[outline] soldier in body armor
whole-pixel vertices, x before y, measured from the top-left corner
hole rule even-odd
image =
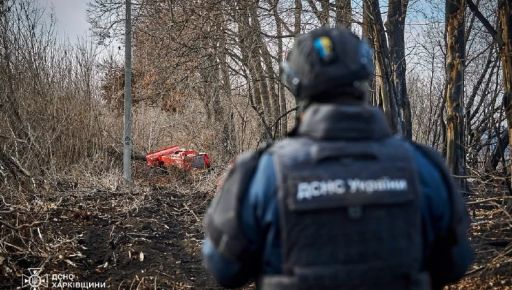
[[[302,113],[296,129],[286,138],[265,149],[242,155],[229,171],[205,218],[206,239],[203,246],[204,261],[207,268],[221,285],[229,288],[241,286],[254,279],[259,289],[269,290],[294,289],[438,289],[461,278],[472,261],[473,255],[467,236],[469,221],[464,203],[441,159],[436,152],[393,135],[382,112],[368,105],[368,80],[374,72],[371,51],[367,44],[348,30],[320,28],[298,38],[282,67],[283,81],[296,98]]]

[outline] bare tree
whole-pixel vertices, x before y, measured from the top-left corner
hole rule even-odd
[[[446,77],[445,94],[446,106],[448,115],[447,120],[447,161],[449,167],[456,176],[465,176],[465,148],[463,107],[464,89],[465,43],[464,33],[465,17],[465,0],[446,0],[446,22],[445,26],[446,34]]]
[[[374,57],[376,65],[375,86],[375,103],[381,107],[384,111],[390,124],[394,131],[402,133],[402,124],[397,105],[397,92],[393,78],[391,67],[390,56],[385,32],[380,11],[379,0],[365,0],[365,7],[367,9],[368,18],[369,22],[367,28],[373,43],[374,53]]]
[[[335,7],[336,26],[340,26],[345,27],[350,29],[351,28],[352,20],[352,8],[351,1],[349,0],[336,0]]]
[[[508,0],[500,0],[498,4],[500,35],[502,43],[500,51],[501,57],[503,76],[504,97],[503,104],[508,124],[508,131],[509,142],[508,140],[509,147],[512,146],[512,3]],[[512,163],[511,165],[511,184],[512,182]]]
[[[412,128],[411,111],[409,99],[407,92],[406,77],[406,64],[405,51],[404,34],[406,14],[407,14],[408,0],[390,0],[388,3],[388,12],[386,24],[387,34],[389,42],[389,48],[391,61],[390,62],[392,70],[392,77],[396,92],[396,101],[400,116],[400,120],[403,120],[403,133],[408,139],[412,139]]]
[[[317,18],[320,23],[320,25],[324,26],[328,26],[329,24],[330,1],[328,0],[309,0],[307,1],[312,11]],[[320,8],[318,8],[316,2],[319,2],[320,6]]]

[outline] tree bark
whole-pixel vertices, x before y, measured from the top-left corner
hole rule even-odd
[[[369,41],[371,46],[373,47],[373,42],[371,24],[372,21],[370,13],[370,6],[367,1],[363,1],[363,15],[362,32],[362,36],[363,38],[367,38]]]
[[[295,0],[294,19],[294,33],[296,37],[301,31],[302,21],[301,23],[302,7],[302,1],[300,0]]]
[[[374,39],[372,31],[372,27],[371,25],[372,21],[369,9],[370,9],[369,5],[367,1],[363,1],[363,12],[362,33],[362,37],[368,40],[369,45],[375,50],[374,45]],[[375,75],[372,75],[369,81],[370,87],[370,94],[369,98],[370,104],[374,106],[378,106],[378,102],[377,98],[376,89]],[[376,63],[375,52],[372,57],[373,57],[373,62]]]
[[[352,12],[351,1],[349,0],[336,0],[335,8],[336,18],[336,27],[344,27],[349,29],[351,28],[352,18]]]
[[[317,18],[320,23],[321,26],[328,26],[329,24],[329,10],[330,3],[329,5],[329,0],[316,0],[318,2],[320,2],[320,9],[316,6],[315,0],[310,0],[308,0],[308,3],[313,13]]]
[[[509,144],[510,138],[509,133],[510,132],[506,131],[501,135],[496,134],[496,139],[497,143],[492,151],[491,157],[487,161],[486,168],[488,171],[492,171],[496,170],[497,166],[498,166],[500,161],[504,158],[506,149]],[[506,165],[507,164],[503,164],[504,169]]]
[[[237,22],[239,29],[239,43],[244,65],[248,70],[250,75],[249,84],[253,91],[253,97],[251,103],[252,106],[260,117],[262,126],[262,138],[266,140],[272,139],[272,131],[269,126],[276,114],[276,101],[275,94],[272,83],[268,81],[269,67],[271,67],[271,59],[266,53],[261,36],[261,30],[257,13],[257,2],[253,1],[237,0],[238,7],[234,8],[237,16]]]
[[[258,57],[253,60],[256,62],[260,62],[257,66],[261,66],[263,70],[263,74],[260,75],[260,82],[262,86],[262,90],[266,91],[264,103],[266,108],[264,110],[269,112],[266,121],[267,124],[271,125],[280,117],[280,105],[278,93],[275,80],[278,79],[272,64],[272,57],[265,42],[262,37],[262,31],[257,12],[257,2],[254,2],[250,9],[251,22],[253,26],[253,33]],[[271,138],[274,138],[273,133]],[[263,64],[260,63],[262,59]]]
[[[447,112],[447,122],[446,157],[448,165],[454,175],[461,177],[465,175],[465,148],[463,108],[464,100],[464,77],[465,55],[465,0],[446,0],[446,24],[445,28],[446,42],[446,61],[445,66],[446,76],[445,97]],[[464,190],[465,188],[465,183],[463,179],[459,179],[459,183]]]
[[[276,7],[273,9],[274,13],[274,17],[276,24],[278,46],[277,55],[277,60],[279,64],[283,61],[283,52],[282,25],[282,21],[278,13],[278,9],[279,0],[269,0],[273,7]],[[285,94],[285,88],[283,84],[278,81],[278,95],[280,107],[280,114],[281,114],[287,111],[286,101]],[[286,134],[287,130],[287,117],[283,117],[276,125],[274,132],[276,132],[277,137]],[[279,77],[281,74],[281,66],[279,66]]]
[[[320,20],[322,25],[327,26],[329,26],[330,6],[329,0],[320,0],[321,10],[320,12],[321,18]]]
[[[248,88],[250,92],[250,100],[251,104],[260,116],[262,113],[262,102],[260,88],[258,82],[256,70],[252,62],[251,47],[255,44],[252,44],[250,35],[251,33],[247,13],[242,1],[238,1],[238,6],[233,8],[234,13],[238,28],[238,33],[237,38],[241,56],[241,62],[243,66],[247,71],[247,76]]]
[[[395,132],[402,133],[402,127],[398,112],[396,99],[396,91],[395,84],[392,79],[392,75],[390,63],[390,56],[383,24],[380,11],[379,0],[365,0],[368,10],[370,23],[368,23],[371,37],[370,37],[373,41],[376,74],[375,79],[375,91],[377,102],[382,108],[387,117],[391,127]]]
[[[236,136],[235,131],[235,122],[232,117],[233,114],[231,106],[232,102],[232,98],[231,85],[228,66],[227,61],[226,46],[226,42],[225,37],[226,36],[222,35],[220,48],[222,49],[219,56],[221,75],[222,73],[222,86],[224,95],[227,99],[228,104],[226,112],[224,112],[224,124],[226,133],[228,142],[227,150],[231,153],[235,153],[238,152]]]
[[[386,23],[387,33],[388,37],[392,71],[392,77],[396,92],[396,96],[398,112],[400,117],[399,120],[403,122],[403,133],[406,138],[412,139],[412,126],[411,111],[409,99],[407,92],[406,77],[406,65],[405,52],[404,31],[408,0],[389,0],[388,5],[388,19]]]
[[[509,149],[512,149],[512,3],[508,0],[500,0],[498,6],[499,27],[500,35],[503,44],[501,47],[500,51],[503,75],[504,99],[503,103],[508,126],[509,136]],[[512,181],[512,163],[511,165],[511,183]]]

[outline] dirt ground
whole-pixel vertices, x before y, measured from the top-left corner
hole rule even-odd
[[[192,175],[175,172],[168,174],[138,172],[139,176],[148,174],[143,180],[136,180],[135,190],[87,188],[73,182],[56,183],[44,194],[27,197],[25,205],[14,206],[6,194],[0,201],[0,289],[19,289],[22,284],[22,275],[29,275],[27,268],[43,268],[43,274],[73,273],[75,281],[105,282],[109,289],[220,289],[204,270],[201,263],[200,246],[203,238],[202,227],[202,218],[213,195],[216,173],[204,172]],[[470,198],[469,202],[473,219],[472,240],[477,250],[477,260],[464,280],[449,289],[512,289],[512,218],[505,208],[504,199],[498,194],[492,197],[481,198],[477,195]]]
[[[21,286],[21,275],[29,275],[28,268],[43,268],[42,274],[74,274],[74,281],[105,282],[109,289],[219,289],[205,272],[201,264],[200,245],[203,238],[202,227],[202,217],[212,197],[212,191],[196,191],[188,184],[209,176],[208,171],[194,176],[173,172],[179,175],[157,174],[145,180],[136,180],[135,190],[104,190],[80,187],[72,183],[62,182],[46,194],[26,203],[35,205],[31,208],[14,208],[6,199],[0,200],[1,221],[16,220],[16,225],[5,222],[1,223],[0,258],[0,289],[15,289]]]

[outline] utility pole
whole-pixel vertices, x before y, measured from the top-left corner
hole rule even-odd
[[[125,75],[124,98],[124,128],[123,141],[124,145],[123,152],[123,177],[126,184],[130,184],[132,180],[132,111],[131,78],[131,34],[132,30],[131,23],[131,0],[126,0],[126,9],[125,32]]]

